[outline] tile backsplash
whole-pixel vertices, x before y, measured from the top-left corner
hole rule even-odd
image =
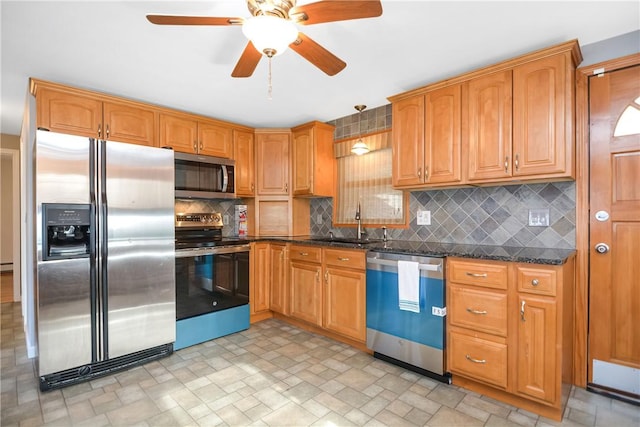
[[[218,212],[223,215],[223,226],[222,233],[224,237],[229,237],[236,236],[234,214],[235,216],[235,205],[246,204],[242,199],[175,199],[175,213],[197,213]],[[224,220],[228,217],[228,221]]]
[[[409,211],[410,225],[405,229],[388,229],[389,239],[465,244],[502,245],[506,246],[575,249],[575,182],[555,182],[553,183],[510,185],[494,187],[478,187],[443,190],[415,191],[410,193]],[[311,234],[325,236],[332,230],[336,236],[347,237],[355,237],[355,227],[332,228],[332,198],[321,198],[311,200]],[[528,226],[530,209],[549,209],[549,226]],[[431,225],[417,225],[416,218],[417,210],[429,210],[431,214]],[[382,235],[381,229],[366,229],[370,237],[379,239]],[[317,224],[319,217],[323,222]]]

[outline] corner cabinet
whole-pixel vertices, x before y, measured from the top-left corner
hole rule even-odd
[[[574,259],[569,259],[564,265],[544,265],[451,258],[447,259],[448,340],[447,363],[455,384],[462,386],[553,419],[561,420],[567,396],[563,383],[572,383],[572,307],[574,287]]]
[[[170,148],[174,150],[187,153],[198,154],[227,158],[233,158],[232,129],[222,124],[188,115],[184,115],[161,113],[159,120],[160,136],[159,134],[160,146]]]
[[[318,122],[313,122],[292,128],[292,196],[309,196],[332,197],[334,193],[335,160],[333,154],[333,138],[334,126]]]
[[[94,94],[85,94],[74,89],[38,81],[32,80],[32,91],[36,96],[37,113],[36,124],[37,128],[56,132],[148,146],[156,146],[156,136],[157,111],[152,108],[133,102],[116,100],[98,97]]]

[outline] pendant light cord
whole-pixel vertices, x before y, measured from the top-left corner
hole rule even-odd
[[[268,58],[268,100],[272,100],[272,58],[270,55]]]

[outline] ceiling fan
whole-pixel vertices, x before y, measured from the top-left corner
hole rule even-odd
[[[338,73],[346,67],[346,63],[304,34],[298,31],[296,24],[307,25],[337,21],[376,17],[382,14],[381,0],[327,0],[296,6],[296,0],[247,0],[248,9],[252,16],[248,18],[230,17],[147,15],[147,19],[153,24],[162,25],[193,25],[216,26],[243,25],[243,32],[249,41],[232,73],[232,77],[248,77],[252,75],[263,54],[269,58],[280,54],[289,47],[328,75],[332,76]]]

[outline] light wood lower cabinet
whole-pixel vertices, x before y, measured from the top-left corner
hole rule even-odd
[[[289,269],[290,279],[290,316],[318,326],[322,326],[322,291],[321,276],[322,272],[321,257],[321,247],[316,247],[291,245],[290,250],[290,265]]]
[[[271,243],[270,248],[270,265],[271,269],[270,276],[271,289],[270,296],[270,310],[286,315],[289,315],[289,298],[288,265],[288,252],[286,244],[277,244]]]
[[[447,361],[454,383],[553,419],[560,420],[568,394],[563,392],[562,383],[572,383],[572,352],[573,348],[572,311],[574,280],[574,259],[570,259],[563,265],[542,265],[447,258],[447,295],[448,315]]]
[[[270,310],[270,265],[270,247],[269,243],[257,242],[251,243],[250,282],[250,314],[254,315]]]

